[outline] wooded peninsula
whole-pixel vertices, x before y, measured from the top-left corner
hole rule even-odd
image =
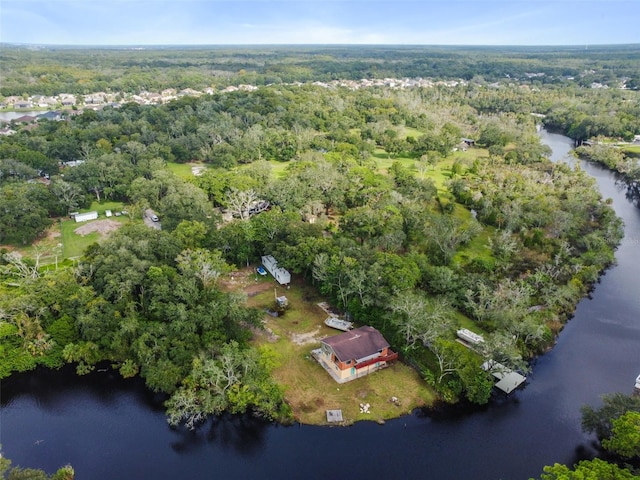
[[[25,112],[2,128],[0,151],[0,378],[41,366],[58,368],[71,362],[83,375],[106,363],[125,377],[141,376],[150,390],[165,394],[168,422],[193,427],[212,414],[244,412],[285,423],[309,420],[304,409],[319,410],[322,405],[296,391],[294,370],[327,373],[308,356],[319,343],[292,348],[290,335],[314,329],[308,307],[324,301],[358,326],[372,326],[384,336],[410,374],[389,369],[381,374],[418,376],[419,392],[405,407],[463,400],[483,405],[490,399],[495,379],[482,364],[489,361],[526,374],[530,359],[548,350],[576,306],[615,258],[614,251],[622,237],[622,224],[585,172],[551,160],[536,131],[541,127],[574,138],[579,154],[620,171],[631,186],[640,181],[640,71],[638,46],[574,48],[370,47],[105,48],[1,46],[0,111]],[[271,255],[292,274],[288,308],[274,318],[273,280],[254,273],[264,255]],[[96,211],[95,228],[81,233],[74,215]],[[461,328],[484,339],[472,348],[457,340]],[[56,112],[48,117],[29,117],[31,110]]]

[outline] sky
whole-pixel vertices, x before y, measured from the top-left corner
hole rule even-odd
[[[580,45],[640,43],[640,0],[322,0],[171,0],[0,0],[0,43],[75,45],[220,45],[257,44],[389,44],[412,45]]]

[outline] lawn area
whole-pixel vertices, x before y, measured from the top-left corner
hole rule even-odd
[[[131,221],[129,216],[111,217],[107,220],[101,215],[98,220],[86,222],[76,223],[73,219],[61,220],[61,229],[63,249],[63,254],[64,258],[72,258],[81,256],[86,248],[90,245],[98,241],[106,235],[105,229],[100,227],[105,225],[104,222],[113,222],[123,224]],[[74,232],[82,226],[93,228],[97,231],[84,235],[80,235]]]
[[[194,175],[192,167],[195,167],[196,169],[209,168],[207,164],[201,163],[195,163],[193,162],[189,163],[185,163],[167,162],[167,168],[177,176],[183,179],[192,178]]]
[[[0,249],[4,248],[8,250],[17,252],[24,257],[35,259],[38,254],[40,265],[54,264],[56,261],[61,262],[63,258],[62,240],[60,230],[60,222],[54,221],[53,225],[45,232],[43,236],[32,244],[27,246],[5,245],[0,245]]]
[[[326,424],[326,409],[342,409],[345,425],[361,420],[381,421],[409,413],[416,407],[432,404],[437,396],[412,368],[398,362],[387,368],[345,384],[338,384],[329,375],[310,355],[311,350],[319,347],[321,338],[342,333],[324,326],[323,320],[328,316],[317,304],[323,300],[312,287],[301,282],[293,282],[291,289],[284,289],[268,277],[255,279],[255,274],[249,273],[244,283],[244,290],[248,292],[248,305],[261,308],[273,308],[276,295],[286,295],[290,306],[285,315],[275,318],[265,314],[265,331],[258,334],[255,339],[256,344],[269,344],[280,356],[281,366],[274,370],[273,374],[277,381],[285,388],[287,400],[292,407],[296,420],[306,424]],[[370,414],[360,413],[360,403],[370,403]],[[391,396],[399,399],[398,405],[391,402]]]
[[[123,202],[109,201],[103,201],[101,202],[93,201],[89,208],[81,210],[80,213],[92,211],[97,211],[100,215],[104,215],[106,210],[110,210],[115,213],[121,211],[125,208]]]
[[[58,218],[42,237],[31,245],[25,247],[5,246],[9,250],[17,251],[24,256],[35,259],[36,254],[40,255],[40,265],[47,265],[61,262],[65,259],[80,257],[86,248],[107,235],[111,231],[117,228],[117,224],[123,224],[131,221],[128,216],[111,217],[107,219],[104,214],[104,210],[121,211],[123,207],[122,202],[108,202],[100,203],[94,202],[89,209],[83,209],[82,213],[95,210],[99,212],[99,220],[77,223],[69,217]],[[81,236],[75,231],[80,227],[94,231]]]
[[[640,145],[636,145],[630,146],[631,145],[626,145],[622,147],[622,150],[625,154],[636,157],[640,156]]]
[[[383,148],[377,147],[372,154],[372,158],[376,161],[377,170],[381,173],[387,174],[389,169],[393,163],[397,161],[411,168],[416,159],[401,155],[389,158],[389,156]]]
[[[412,138],[417,138],[426,134],[422,131],[412,127],[409,127],[405,126],[400,128],[399,134],[401,138],[411,137]]]
[[[286,176],[286,169],[290,164],[290,162],[279,161],[275,160],[269,160],[268,162],[271,167],[271,176],[274,178],[282,178]]]

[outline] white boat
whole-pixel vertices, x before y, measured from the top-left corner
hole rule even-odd
[[[336,317],[331,316],[324,320],[325,325],[329,326],[329,327],[343,331],[348,331],[353,329],[353,322],[345,321],[347,320],[342,320]]]
[[[480,335],[465,328],[457,330],[457,336],[461,339],[473,345],[477,345],[484,342],[484,338]]]

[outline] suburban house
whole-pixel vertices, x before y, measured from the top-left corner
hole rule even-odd
[[[71,95],[67,95],[63,96],[61,94],[61,98],[60,103],[64,106],[72,106],[76,104],[76,100],[75,96]]]
[[[344,383],[374,372],[387,366],[398,358],[398,354],[391,350],[389,344],[379,331],[370,326],[363,326],[322,340],[321,348],[313,351],[313,356],[338,383]]]

